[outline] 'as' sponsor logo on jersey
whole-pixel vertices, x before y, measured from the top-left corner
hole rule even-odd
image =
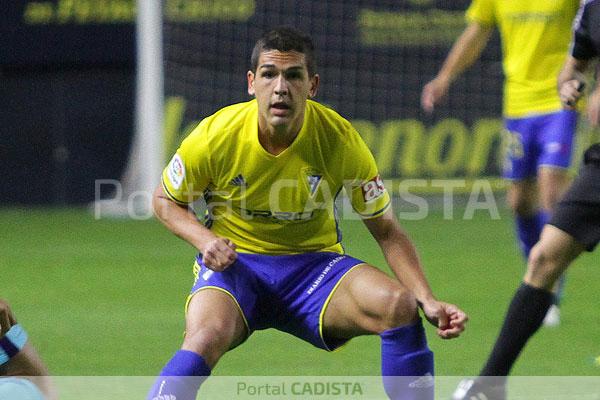
[[[371,179],[366,182],[361,186],[364,200],[367,203],[375,200],[381,196],[385,193],[385,188],[382,180],[378,174],[377,176]]]
[[[185,176],[185,168],[182,160],[179,154],[175,154],[172,159],[168,167],[167,172],[168,177],[174,189],[180,189]]]

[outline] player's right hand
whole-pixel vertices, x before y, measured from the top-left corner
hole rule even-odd
[[[445,339],[450,339],[458,337],[465,329],[465,325],[469,319],[466,313],[459,309],[456,305],[436,300],[432,300],[421,303],[421,307],[426,318],[431,324],[437,327],[437,333],[440,338]]]
[[[236,246],[231,240],[219,237],[208,242],[201,251],[203,258],[203,264],[210,269],[217,272],[221,272],[231,265],[237,258],[237,254],[235,250]]]
[[[421,98],[421,106],[426,112],[431,113],[434,109],[436,105],[440,103],[442,99],[446,96],[448,89],[449,84],[444,80],[440,78],[435,78],[429,82],[425,85],[422,91]]]
[[[11,327],[17,323],[8,303],[4,300],[0,298],[0,337],[3,337],[8,331]]]
[[[560,100],[564,108],[571,110],[575,109],[575,106],[577,102],[581,97],[583,95],[584,83],[577,79],[573,79],[563,83],[559,90],[559,94]]]

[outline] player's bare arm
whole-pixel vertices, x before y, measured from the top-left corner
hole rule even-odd
[[[400,282],[413,292],[425,316],[431,324],[437,327],[437,333],[441,338],[446,339],[458,337],[465,327],[468,317],[464,312],[454,305],[439,301],[434,296],[423,271],[416,249],[397,221],[391,209],[379,217],[363,221],[380,246],[388,264]]]
[[[595,72],[596,82],[595,86],[589,96],[587,106],[587,117],[589,122],[592,127],[596,127],[600,126],[600,79],[597,78],[600,76],[600,63],[597,63]]]
[[[172,232],[195,247],[203,256],[203,261],[207,267],[215,271],[222,271],[232,264],[237,258],[237,254],[235,251],[235,245],[231,240],[217,236],[199,222],[195,214],[186,206],[180,205],[175,202],[166,196],[161,185],[156,188],[153,197],[153,206],[154,212],[158,219]]]
[[[423,109],[428,112],[433,112],[434,108],[443,100],[447,93],[450,85],[460,74],[477,60],[490,38],[493,28],[473,22],[469,24],[454,44],[436,77],[424,86],[421,97],[421,104]]]
[[[600,126],[600,81],[597,81],[594,89],[590,95],[588,99],[587,108],[587,117],[589,122],[592,127],[596,127]]]

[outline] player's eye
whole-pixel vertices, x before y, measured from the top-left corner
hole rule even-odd
[[[263,77],[269,79],[273,78],[277,75],[276,74],[274,71],[270,71],[266,70],[268,71],[264,71],[261,73],[261,77]]]
[[[286,78],[290,80],[299,80],[303,79],[303,75],[301,71],[293,71],[286,73]]]

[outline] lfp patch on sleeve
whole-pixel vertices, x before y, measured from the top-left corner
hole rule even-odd
[[[184,164],[179,154],[175,154],[171,160],[168,166],[167,171],[167,175],[173,188],[176,189],[180,189],[181,186],[185,177],[185,169]]]

